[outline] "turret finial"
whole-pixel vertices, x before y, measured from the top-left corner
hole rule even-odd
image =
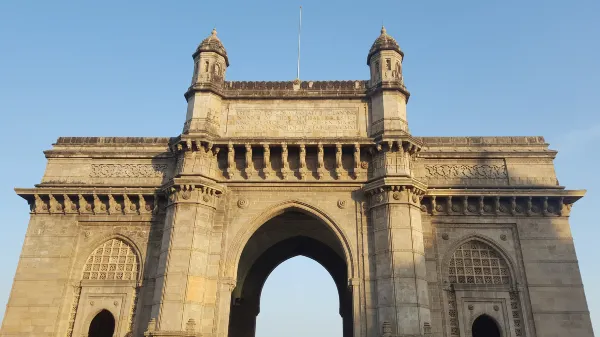
[[[212,36],[216,36],[217,34],[216,28],[213,28],[212,32],[211,33]]]
[[[381,33],[383,35],[388,34],[386,33],[386,29],[382,24]]]

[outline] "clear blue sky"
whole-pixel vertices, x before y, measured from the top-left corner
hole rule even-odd
[[[46,1],[6,0],[0,2],[0,141],[3,153],[0,168],[1,259],[0,264],[0,317],[7,300],[29,217],[27,203],[14,194],[13,187],[31,187],[40,181],[46,164],[42,151],[49,148],[58,136],[176,136],[182,129],[186,105],[183,95],[193,71],[191,53],[215,25],[229,55],[231,65],[226,73],[229,80],[291,80],[295,78],[298,6],[303,5],[302,78],[316,80],[367,79],[366,55],[383,22],[390,34],[396,37],[405,53],[404,77],[411,94],[407,115],[412,133],[421,136],[462,136],[541,135],[560,152],[555,162],[560,183],[571,189],[588,189],[588,195],[574,206],[571,225],[595,330],[600,330],[600,272],[597,267],[599,224],[593,213],[600,202],[597,145],[600,140],[600,118],[598,111],[600,36],[600,1],[416,1],[267,1]],[[281,265],[267,281],[258,322],[258,336],[342,335],[333,282],[318,264],[303,258],[295,258]]]

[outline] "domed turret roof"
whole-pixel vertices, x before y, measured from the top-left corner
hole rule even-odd
[[[401,50],[398,44],[394,38],[387,34],[385,27],[382,26],[381,33],[379,37],[375,40],[369,52],[367,60],[367,64],[369,65],[371,56],[377,52],[383,50],[393,50],[401,54],[404,58],[404,54]]]
[[[217,38],[217,33],[216,29],[213,29],[210,36],[209,36],[202,41],[194,54],[194,58],[198,53],[205,52],[214,52],[224,57],[226,62],[226,65],[229,66],[228,58],[227,53],[222,43],[218,37]]]

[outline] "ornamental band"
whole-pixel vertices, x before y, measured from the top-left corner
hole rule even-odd
[[[15,192],[29,203],[31,215],[0,336],[67,337],[94,336],[160,336],[253,337],[260,306],[260,292],[267,277],[278,264],[299,254],[316,260],[329,272],[337,287],[343,337],[416,336],[462,337],[471,336],[563,336],[592,337],[593,333],[569,225],[570,208],[585,192],[560,187],[552,164],[556,154],[541,137],[415,137],[408,128],[406,106],[410,96],[401,73],[404,54],[395,40],[383,28],[366,56],[370,74],[369,80],[337,81],[244,82],[224,80],[230,60],[215,30],[193,52],[194,69],[191,83],[185,95],[188,106],[182,133],[174,138],[130,137],[61,137],[45,154],[48,161],[42,181],[34,188],[17,188]]]

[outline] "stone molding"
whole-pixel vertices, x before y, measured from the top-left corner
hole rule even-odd
[[[16,189],[17,193],[28,201],[31,214],[72,215],[152,215],[159,214],[164,206],[164,199],[157,190],[143,189],[145,190],[113,189],[92,190],[88,189],[49,189],[39,188],[37,189]]]
[[[454,190],[442,191],[432,190],[421,199],[421,212],[434,216],[569,216],[573,203],[583,196],[584,191],[553,191],[532,193],[525,191],[513,190],[509,193],[492,193],[484,194],[475,190],[466,191]]]

